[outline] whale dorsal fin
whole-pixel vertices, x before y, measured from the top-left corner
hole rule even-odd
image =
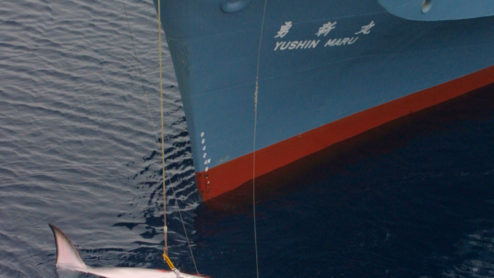
[[[57,227],[49,223],[50,228],[51,228],[55,238],[57,250],[57,255],[56,266],[60,268],[82,271],[88,268],[81,258],[79,253],[69,238]]]

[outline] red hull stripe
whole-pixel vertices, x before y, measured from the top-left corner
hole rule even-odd
[[[493,66],[471,74],[409,95],[357,113],[342,119],[335,121],[256,151],[256,178],[289,164],[304,157],[322,150],[334,144],[345,140],[388,122],[441,103],[456,97],[488,85],[494,82],[494,66]],[[215,167],[206,172],[196,173],[196,179],[204,201],[209,200],[234,189],[253,179],[252,164],[253,155],[251,153]]]

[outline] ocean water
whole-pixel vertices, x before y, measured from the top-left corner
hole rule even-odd
[[[159,136],[159,85],[156,14],[151,1],[50,1],[6,0],[0,6],[0,277],[57,277],[55,245],[48,223],[56,224],[75,242],[87,264],[94,266],[135,266],[167,269],[161,258],[163,247],[163,215]],[[432,109],[387,125],[330,149],[316,165],[291,178],[276,179],[275,192],[260,194],[256,205],[260,277],[494,277],[494,103],[494,85]],[[199,272],[215,277],[255,277],[254,244],[251,208],[248,202],[231,209],[208,206],[201,203],[194,182],[194,173],[184,115],[170,57],[165,45],[164,62],[167,183],[170,256],[177,267],[188,272],[195,272],[179,213],[180,208]],[[259,182],[263,186],[272,181]]]

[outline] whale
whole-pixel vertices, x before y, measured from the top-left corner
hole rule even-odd
[[[194,275],[180,272],[179,270],[175,268],[171,270],[139,268],[125,267],[92,267],[85,264],[74,244],[65,234],[62,230],[54,225],[49,224],[54,236],[56,245],[56,266],[58,270],[86,273],[102,277],[111,278],[202,278],[209,277],[198,274]]]

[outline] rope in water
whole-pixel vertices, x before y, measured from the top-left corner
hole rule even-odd
[[[160,82],[159,80],[160,96],[160,106],[161,128],[161,151],[162,173],[162,178],[163,200],[163,205],[164,237],[164,246],[163,257],[171,269],[174,268],[173,264],[168,264],[168,262],[172,263],[171,262],[168,257],[168,236],[167,218],[166,201],[165,170],[165,148],[164,141],[164,112],[163,89],[162,66],[162,53],[161,22],[161,2],[162,1],[158,0],[158,32],[159,54],[159,74]]]
[[[257,123],[258,101],[259,79],[260,63],[262,42],[264,29],[266,9],[267,5],[267,0],[264,0],[262,19],[259,34],[258,46],[257,53],[256,76],[255,82],[254,103],[254,117],[253,140],[253,166],[252,174],[253,172],[252,185],[252,197],[253,217],[254,239],[255,254],[256,272],[256,277],[259,278],[259,261],[258,254],[257,231],[256,208],[256,183],[255,185],[256,178],[255,174],[256,164],[256,143]]]
[[[165,158],[164,135],[164,126],[163,87],[163,83],[162,56],[162,41],[161,34],[162,30],[161,25],[161,1],[159,0],[157,1],[158,7],[158,32],[159,54],[160,90],[160,103],[161,125],[161,148],[162,168],[163,198],[163,202],[164,214],[163,218],[164,224],[164,243],[163,258],[171,270],[175,270],[175,267],[170,259],[168,255],[168,242],[167,244],[168,236],[167,218],[166,203],[165,170]],[[199,273],[198,270],[195,258],[192,251],[192,247],[185,226],[184,220],[182,214],[181,209],[177,200],[177,208],[186,239],[190,254],[196,273]],[[169,188],[173,191],[171,187]]]
[[[141,81],[141,88],[144,94],[146,105],[147,110],[150,121],[156,131],[156,125],[153,116],[152,116],[148,98],[147,93],[144,86],[143,79],[143,71],[139,66],[141,63],[137,55],[136,46],[136,39],[129,22],[127,10],[126,6],[125,1],[122,1],[123,10],[129,33],[132,40],[132,55],[135,60],[136,64],[137,72]],[[185,222],[182,215],[180,206],[177,200],[177,208],[181,222],[182,226],[186,239],[191,257],[196,273],[199,273],[195,259],[192,250],[192,246],[185,226]],[[175,267],[166,253],[162,257],[170,268],[170,269],[174,269]],[[159,140],[156,135],[155,137],[156,141],[160,141]],[[172,194],[174,194],[172,186],[169,190],[172,190]],[[164,129],[162,125],[162,134],[164,133]],[[163,174],[163,185],[165,177]],[[162,53],[161,48],[160,46],[160,53]],[[163,230],[167,232],[167,228]],[[166,219],[166,214],[163,218]],[[166,225],[166,220],[164,221],[165,225]],[[159,29],[159,35],[161,33]],[[160,80],[162,75],[160,74]],[[159,25],[158,28],[161,29]],[[162,45],[160,41],[160,45]],[[163,196],[165,197],[165,193]],[[164,138],[163,136],[160,137]],[[164,157],[164,155],[161,156]]]

